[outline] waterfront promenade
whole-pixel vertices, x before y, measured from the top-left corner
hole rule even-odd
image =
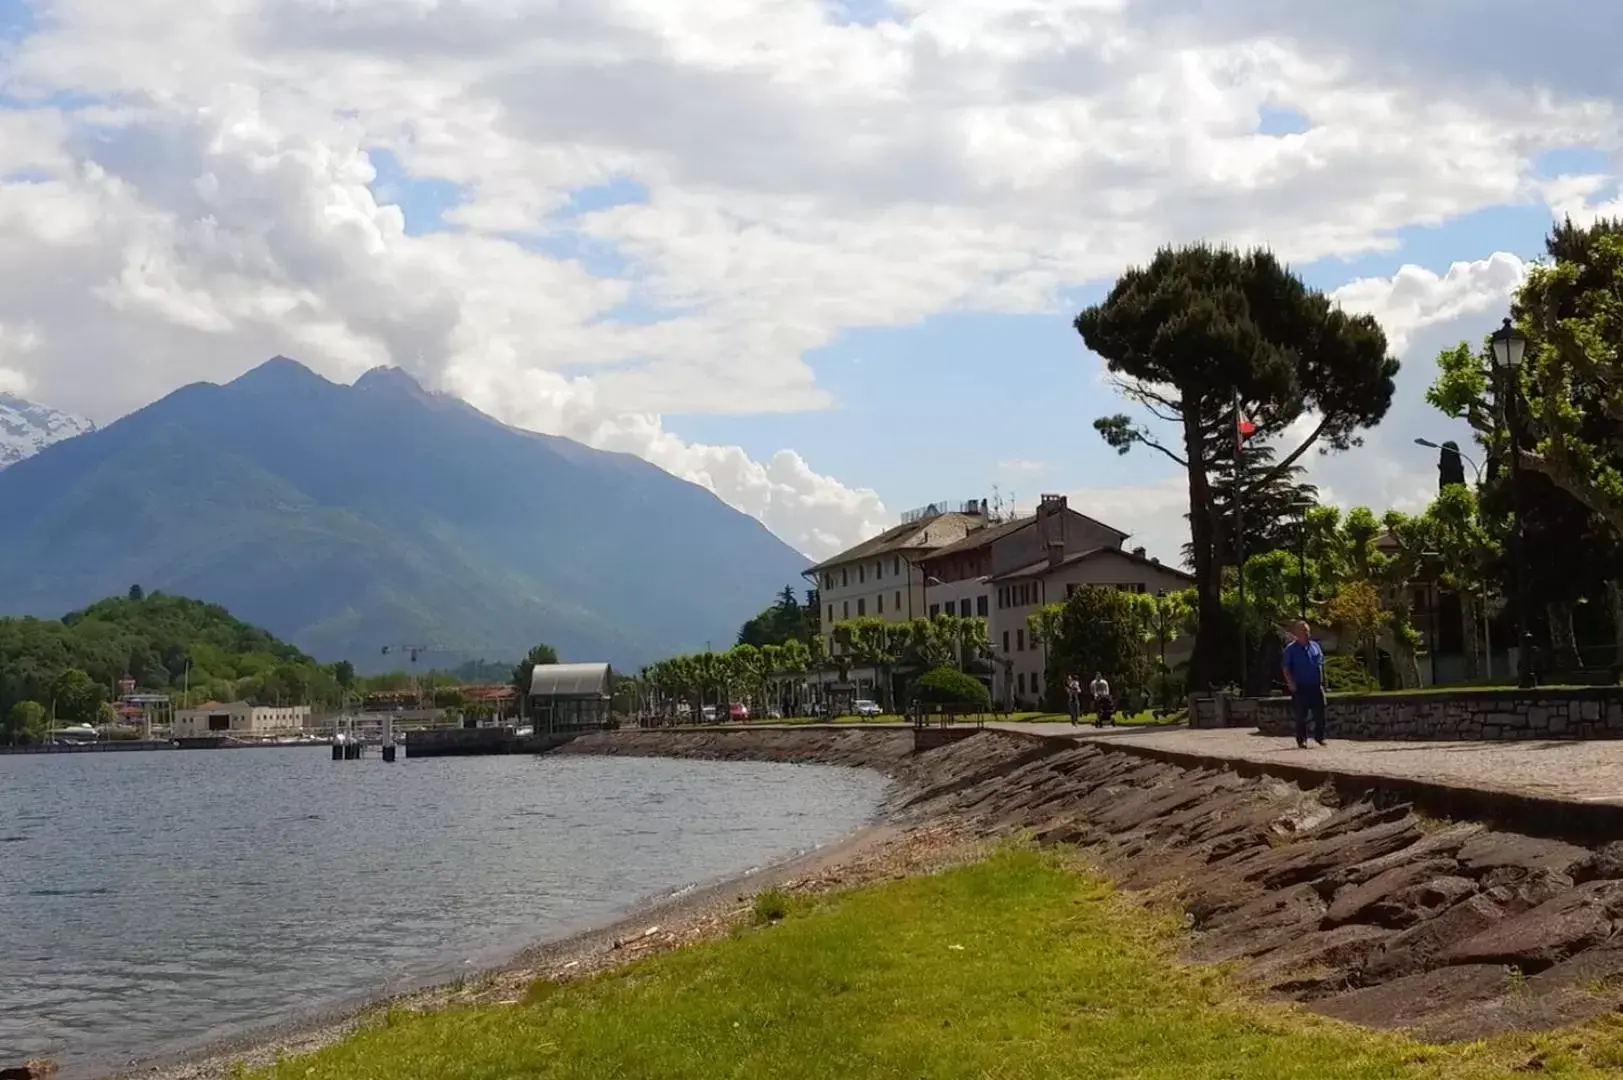
[[[1297,748],[1292,739],[1260,736],[1250,729],[1125,728],[1100,730],[1052,724],[990,723],[987,728],[1154,750],[1278,769],[1308,768],[1347,776],[1368,776],[1400,781],[1493,791],[1572,803],[1623,805],[1623,740],[1536,740],[1495,742],[1353,741],[1332,739],[1327,747]]]

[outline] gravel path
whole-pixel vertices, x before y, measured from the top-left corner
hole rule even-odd
[[[1301,765],[1351,773],[1533,795],[1575,802],[1623,805],[1623,740],[1483,742],[1337,741],[1333,734],[1328,747],[1299,750],[1291,739],[1259,736],[1252,729],[1114,729],[1071,728],[1067,725],[1009,723],[986,726],[1090,742],[1138,745],[1259,764]]]

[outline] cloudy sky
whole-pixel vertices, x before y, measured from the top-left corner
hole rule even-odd
[[[638,454],[711,488],[806,553],[826,555],[931,500],[1060,492],[1167,556],[1182,539],[1183,484],[1166,461],[1110,453],[1089,423],[1119,405],[1069,323],[1123,269],[1165,243],[1203,239],[1270,246],[1314,284],[1381,318],[1404,364],[1399,403],[1365,449],[1312,466],[1338,502],[1418,506],[1434,481],[1433,459],[1411,440],[1457,434],[1421,401],[1439,346],[1491,331],[1554,214],[1619,212],[1622,9],[1576,0],[382,0],[0,0],[0,387],[105,423],[191,380],[223,381],[280,352],[340,380],[392,362],[512,423]]]

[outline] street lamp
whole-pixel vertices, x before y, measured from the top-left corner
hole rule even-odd
[[[1463,461],[1471,466],[1476,475],[1479,487],[1482,482],[1482,466],[1471,457],[1459,450],[1456,445],[1452,450]],[[1435,441],[1422,437],[1418,437],[1413,440],[1416,445],[1435,450],[1442,451],[1446,448]]]
[[[1504,382],[1503,403],[1509,442],[1510,471],[1514,510],[1515,571],[1516,578],[1519,638],[1517,667],[1518,687],[1529,688],[1537,683],[1531,660],[1532,641],[1529,578],[1526,566],[1524,491],[1520,458],[1521,420],[1519,369],[1525,357],[1528,341],[1514,326],[1511,318],[1507,317],[1490,339],[1494,365],[1502,373]]]

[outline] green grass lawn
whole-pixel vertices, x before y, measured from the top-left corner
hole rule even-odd
[[[1171,920],[1147,912],[1045,853],[1013,849],[966,868],[811,901],[769,895],[756,913],[787,918],[573,984],[537,983],[522,1004],[413,1015],[395,1012],[345,1043],[254,1075],[273,1080],[644,1080],[974,1080],[1131,1078],[1135,1080],[1347,1080],[1512,1077],[1539,1054],[1538,1076],[1603,1077],[1604,1067],[1623,1065],[1623,1024],[1599,1025],[1546,1038],[1513,1038],[1469,1046],[1434,1048],[1317,1019],[1295,1009],[1247,1003],[1217,970],[1182,968],[1171,959],[1178,929]]]

